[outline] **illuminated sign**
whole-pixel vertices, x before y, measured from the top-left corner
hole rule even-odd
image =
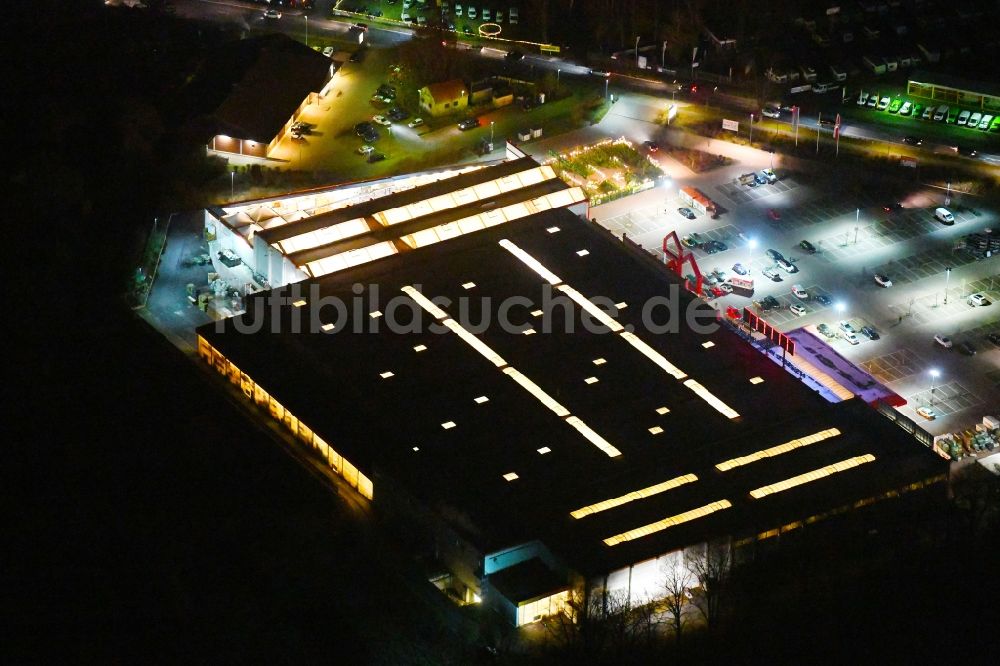
[[[788,353],[794,355],[795,351],[795,341],[791,339],[776,329],[770,324],[747,307],[743,309],[743,321],[751,328],[756,331],[761,333],[773,343],[783,349]]]

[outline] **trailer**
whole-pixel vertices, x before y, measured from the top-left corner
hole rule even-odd
[[[705,194],[696,188],[692,187],[682,187],[679,191],[680,198],[686,205],[695,209],[714,218],[718,216],[718,209],[715,203]]]
[[[734,275],[728,279],[728,283],[732,288],[734,294],[750,298],[754,296],[754,281],[750,278],[746,278]]]

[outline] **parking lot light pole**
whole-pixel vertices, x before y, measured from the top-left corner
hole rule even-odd
[[[751,148],[752,146],[752,133],[754,117],[754,113],[750,113],[750,118],[749,141]]]
[[[491,120],[490,124],[491,130],[491,136],[490,141],[491,149],[494,141],[494,129],[495,121]]]
[[[748,275],[752,273],[750,270],[752,263],[753,250],[757,247],[757,243],[756,239],[750,239],[748,242],[748,254],[747,269]]]
[[[234,199],[235,175],[235,169],[231,170],[231,199]]]
[[[309,42],[309,34],[308,30],[309,30],[308,26],[309,26],[308,20],[309,16],[308,15],[304,15],[305,23],[305,43],[308,48]]]
[[[935,385],[936,380],[940,377],[940,372],[936,369],[931,368],[929,372],[931,379],[931,388],[930,390],[931,394],[930,405],[933,406],[934,399]]]
[[[944,299],[944,305],[947,305],[948,301],[948,287],[950,279],[950,275],[952,268],[950,267],[946,267],[946,281]]]

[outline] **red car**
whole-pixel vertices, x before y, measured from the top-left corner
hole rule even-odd
[[[717,286],[712,286],[709,290],[713,297],[720,297],[725,296],[727,292],[723,289]]]
[[[776,221],[782,219],[779,211],[775,209],[768,209],[767,213],[769,218]]]

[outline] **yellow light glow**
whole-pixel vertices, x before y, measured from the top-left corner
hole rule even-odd
[[[390,371],[387,371],[380,373],[380,377],[384,379],[389,378],[394,376],[394,373]]]
[[[578,519],[617,507],[630,502],[650,497],[698,480],[697,476],[693,474],[685,474],[651,486],[630,492],[626,494],[589,505],[573,511],[569,514],[574,518]]]
[[[648,429],[648,430],[651,434],[656,435],[660,434],[664,431],[662,427],[658,426],[655,426]]]
[[[708,349],[714,347],[715,345],[713,341],[707,341],[701,345],[703,348]]]
[[[522,387],[557,415],[564,418],[570,416],[570,411],[549,395],[530,379],[522,373],[512,367],[505,367],[502,372],[510,377]]]
[[[602,365],[606,363],[606,359],[602,358],[598,358],[593,360],[593,364],[598,366]]]
[[[489,401],[489,398],[485,396],[480,396],[474,399],[474,401],[478,404],[482,404]]]
[[[684,382],[684,385],[693,391],[706,402],[729,419],[739,418],[739,413],[734,410],[721,400],[715,396],[699,383],[693,379],[689,379]]]
[[[724,472],[734,468],[787,453],[796,449],[811,445],[841,434],[838,428],[830,428],[813,434],[743,456],[725,461],[716,465],[717,470]]]
[[[685,373],[671,363],[659,353],[631,332],[623,332],[620,336],[641,353],[658,366],[677,379],[681,380],[687,377]]]
[[[824,478],[874,461],[876,456],[869,454],[847,459],[773,484],[750,491],[750,495],[756,499],[784,491],[797,486]]]
[[[307,301],[303,299],[299,299],[297,300],[292,302],[293,307],[301,307],[305,305],[306,305]]]
[[[560,228],[556,226],[553,226],[548,228],[547,227],[546,231],[551,234],[560,231]]]
[[[749,379],[750,383],[756,385],[764,382],[763,378],[759,377],[760,376],[756,376]]]
[[[506,481],[510,482],[519,478],[517,474],[513,472],[511,472],[504,474],[503,477]]]
[[[451,429],[456,427],[456,424],[452,421],[448,421],[441,424],[441,427],[446,430]]]
[[[622,454],[620,451],[595,432],[580,419],[575,416],[570,416],[566,418],[566,422],[573,427],[592,443],[605,453],[610,457],[616,457]]]
[[[545,446],[538,449],[537,448],[537,452],[541,455],[544,455],[552,451],[549,447]]]
[[[587,378],[584,380],[588,385],[599,382],[598,378],[592,376]]]
[[[512,242],[506,239],[502,239],[498,243],[506,249],[550,284],[554,286],[561,284],[562,280],[546,268],[537,260]]]
[[[473,282],[468,282],[463,284],[462,285],[463,289],[469,290],[475,288],[476,284]]]
[[[680,524],[706,516],[718,511],[730,508],[732,503],[724,499],[683,513],[675,515],[647,525],[604,539],[604,543],[609,546],[614,546],[629,541],[644,537]]]
[[[418,353],[426,350],[427,348],[424,344],[420,344],[413,347],[413,350]]]
[[[656,413],[660,415],[664,415],[670,412],[669,408],[668,408],[664,406],[656,409]]]

